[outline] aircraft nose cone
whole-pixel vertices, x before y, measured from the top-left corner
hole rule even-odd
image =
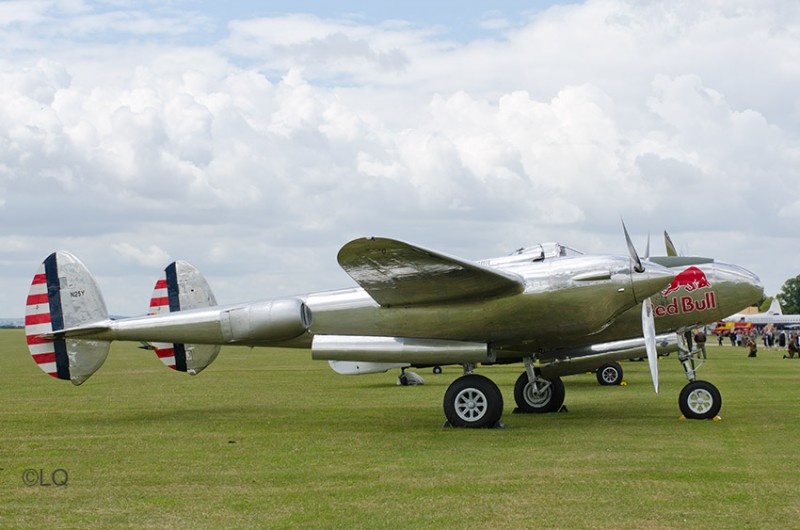
[[[672,281],[675,277],[675,273],[671,270],[665,267],[655,263],[647,261],[643,261],[645,271],[640,273],[633,271],[631,273],[631,278],[633,287],[634,297],[637,302],[641,302],[653,295],[665,289]]]
[[[715,265],[716,275],[724,290],[727,309],[731,309],[731,311],[737,311],[741,308],[757,302],[763,296],[764,288],[762,283],[758,276],[752,272],[740,266],[726,263],[721,263],[717,262]]]
[[[764,292],[764,288],[762,283],[759,277],[753,273],[745,269],[746,273],[746,283],[750,289],[750,297],[754,302],[758,300],[763,296]]]

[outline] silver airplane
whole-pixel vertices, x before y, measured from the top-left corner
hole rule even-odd
[[[630,256],[587,255],[555,242],[522,249],[509,256],[473,262],[392,239],[372,237],[357,239],[341,247],[337,261],[359,287],[264,301],[218,306],[207,282],[195,267],[181,260],[169,264],[156,284],[147,316],[111,320],[97,284],[81,260],[62,250],[47,256],[34,277],[26,304],[26,335],[30,353],[41,370],[79,386],[103,364],[113,340],[145,342],[169,368],[196,376],[215,359],[222,345],[311,349],[312,358],[369,367],[461,365],[464,371],[445,391],[444,412],[450,426],[475,428],[501,426],[503,395],[493,380],[473,372],[478,366],[522,362],[525,368],[514,386],[517,413],[555,412],[562,408],[566,392],[561,377],[611,366],[614,361],[647,354],[656,393],[658,389],[657,354],[677,350],[689,380],[678,401],[687,418],[712,418],[719,412],[722,398],[713,384],[695,379],[696,356],[682,340],[683,332],[697,325],[716,321],[756,301],[764,291],[757,276],[740,267],[703,258],[665,257],[640,260],[625,229]]]
[[[723,319],[723,322],[746,322],[758,325],[776,325],[784,327],[796,327],[800,322],[800,314],[784,314],[780,305],[779,299],[775,298],[766,312],[751,314],[737,313]]]

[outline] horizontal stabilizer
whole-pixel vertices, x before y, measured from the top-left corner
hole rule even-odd
[[[405,306],[479,300],[521,293],[525,287],[523,279],[516,275],[472,262],[453,257],[395,240],[383,238],[361,238],[350,242],[343,246],[338,255],[338,263],[380,306]]]
[[[58,330],[47,333],[47,332],[39,334],[40,338],[49,340],[53,339],[78,338],[85,336],[96,335],[97,333],[111,329],[111,320],[105,320],[105,321]]]

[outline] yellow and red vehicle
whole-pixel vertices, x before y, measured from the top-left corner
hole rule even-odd
[[[747,333],[749,334],[752,330],[753,324],[749,322],[741,322],[721,321],[716,323],[712,333],[724,336],[728,336],[737,332]]]

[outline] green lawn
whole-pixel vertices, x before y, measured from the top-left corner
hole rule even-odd
[[[21,330],[0,331],[0,528],[78,527],[83,528],[357,527],[732,528],[796,528],[800,519],[800,361],[781,359],[781,353],[760,351],[758,359],[748,359],[743,349],[712,347],[699,376],[718,385],[724,400],[720,422],[679,420],[677,396],[686,379],[674,355],[660,361],[661,396],[654,395],[646,363],[624,363],[626,387],[600,387],[592,374],[566,377],[568,414],[514,416],[512,388],[522,366],[490,367],[478,371],[493,378],[504,392],[506,430],[443,429],[443,393],[461,369],[446,367],[443,376],[420,371],[428,383],[422,387],[397,387],[395,373],[356,377],[341,377],[303,351],[224,348],[215,364],[195,378],[165,369],[155,355],[129,344],[115,344],[104,367],[80,388],[41,373],[29,357]],[[68,472],[67,486],[27,486],[22,478],[27,469],[43,470],[47,482],[55,469]]]

